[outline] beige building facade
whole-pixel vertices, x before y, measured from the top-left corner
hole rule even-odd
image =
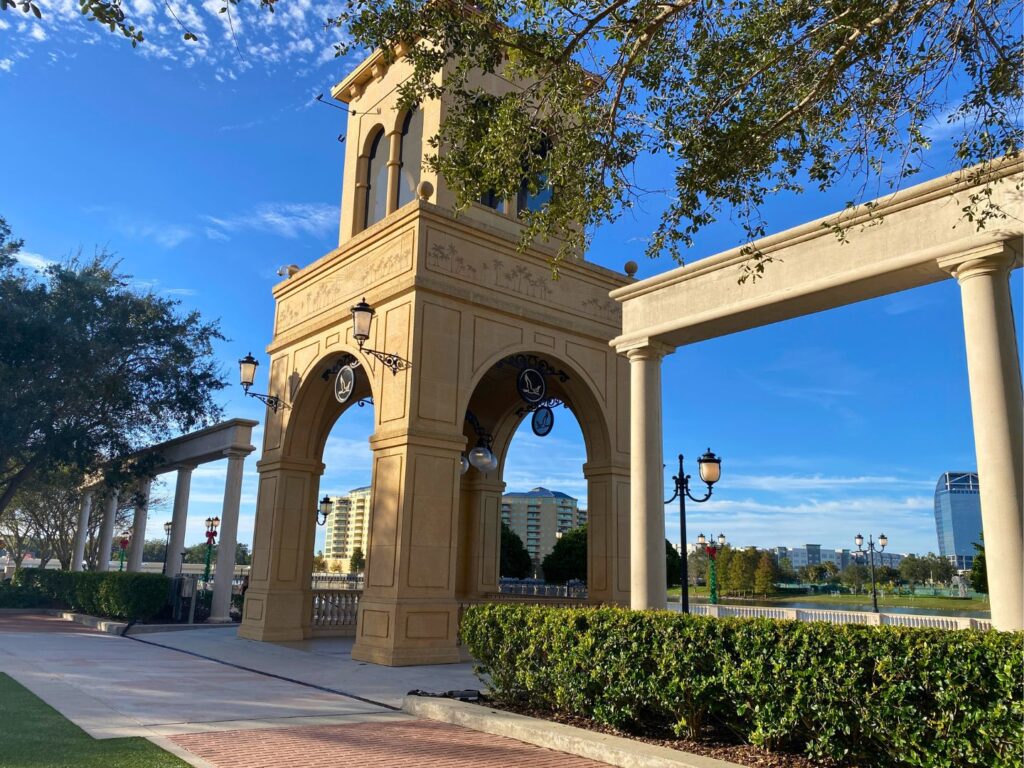
[[[372,495],[372,486],[352,489],[346,496],[331,497],[332,509],[326,522],[325,545],[324,553],[329,572],[351,573],[351,559],[357,548],[365,554],[367,545]]]
[[[566,532],[586,524],[586,511],[578,509],[578,500],[564,493],[538,487],[526,492],[505,493],[502,498],[501,519],[523,542],[536,569],[540,566],[543,560],[552,550],[559,537]]]
[[[455,218],[451,191],[421,164],[423,137],[436,134],[446,105],[428,101],[412,112],[400,109],[396,88],[411,72],[402,58],[390,64],[375,53],[331,92],[349,107],[339,247],[274,287],[277,314],[269,354],[269,391],[286,405],[266,415],[254,537],[253,565],[240,634],[253,640],[294,641],[311,636],[311,573],[324,446],[333,425],[359,400],[372,397],[375,428],[370,440],[373,457],[365,587],[359,605],[353,658],[392,665],[458,661],[457,623],[461,603],[497,594],[503,466],[509,443],[527,413],[517,383],[527,368],[544,381],[546,396],[566,402],[581,426],[585,443],[588,507],[589,594],[591,601],[626,603],[629,598],[629,365],[608,344],[621,330],[621,310],[608,294],[631,279],[578,259],[562,265],[558,282],[551,279],[552,245],[517,251],[520,228],[515,200],[475,206]],[[354,341],[351,307],[364,298],[376,310],[366,347],[402,357],[410,365],[394,372]],[[335,396],[329,372],[352,360],[358,362],[351,398],[342,404]],[[497,459],[494,469],[462,471],[464,454],[485,441]],[[479,85],[496,90],[515,87],[499,77],[487,77]]]

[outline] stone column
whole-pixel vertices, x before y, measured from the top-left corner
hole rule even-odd
[[[587,551],[588,555],[587,572],[588,601],[592,603],[607,603],[628,604],[630,599],[629,543],[630,539],[630,467],[625,463],[586,463],[582,469],[587,482]]]
[[[172,516],[172,526],[167,555],[167,575],[172,578],[181,571],[182,562],[181,557],[184,550],[184,540],[186,528],[191,478],[195,466],[180,466],[177,470],[176,484]]]
[[[127,571],[132,572],[142,571],[142,560],[147,523],[149,498],[152,479],[147,477],[139,481],[132,528],[132,535],[128,554]]]
[[[91,514],[93,495],[93,490],[83,492],[80,510],[80,515],[75,537],[72,567],[72,571],[82,571],[84,567],[85,550],[88,536],[89,522]]]
[[[219,533],[219,540],[211,608],[210,622],[219,623],[231,622],[230,616],[231,598],[237,539],[237,531],[243,476],[244,460],[249,451],[227,451],[228,465],[225,484],[225,489]]]
[[[460,599],[478,599],[488,593],[493,594],[499,591],[501,535],[501,501],[506,485],[500,478],[492,477],[495,473],[484,475],[471,468],[467,474],[461,477],[460,492],[459,550],[456,595]]]
[[[630,606],[634,609],[665,609],[667,605],[665,541],[661,386],[661,358],[672,349],[655,342],[626,351],[630,366],[631,409],[630,414],[630,452],[631,474],[630,497],[630,533],[631,593]]]
[[[387,134],[389,149],[387,180],[388,187],[386,209],[388,215],[397,209],[397,202],[400,179],[402,134],[400,128],[396,128],[391,132]]]
[[[97,552],[97,571],[105,572],[109,570],[114,530],[119,494],[117,490],[110,489],[106,499]]]
[[[1022,388],[1016,337],[1008,282],[1010,271],[1017,263],[1014,255],[1001,243],[961,257],[950,269],[960,283],[972,411],[992,620],[995,627],[1001,630],[1019,630],[1024,629],[1024,480],[1024,450],[1022,446]]]

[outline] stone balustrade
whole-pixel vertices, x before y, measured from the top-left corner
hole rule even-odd
[[[899,613],[850,611],[733,605],[718,605],[696,604],[691,606],[691,614],[718,617],[768,618],[780,620],[811,621],[820,621],[837,624],[895,625],[920,628],[959,629],[972,629],[987,630],[992,628],[992,623],[989,619]]]
[[[314,636],[355,636],[359,600],[363,590],[341,589],[315,589],[312,593],[312,608],[311,625]]]

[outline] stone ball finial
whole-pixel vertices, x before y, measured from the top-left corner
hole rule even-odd
[[[624,266],[624,270],[626,274],[630,278],[634,278],[638,270],[638,265],[636,261],[631,260],[626,262]]]
[[[418,198],[427,202],[434,192],[434,186],[428,181],[421,181],[418,185],[416,190]]]

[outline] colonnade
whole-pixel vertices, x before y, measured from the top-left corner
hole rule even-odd
[[[996,629],[1024,630],[1024,472],[1022,384],[1009,284],[1010,271],[1019,264],[1019,256],[1004,243],[995,243],[937,260],[940,267],[959,281],[963,314],[967,361],[992,620]],[[665,608],[664,542],[661,359],[675,347],[649,338],[618,348],[629,357],[631,381],[631,606],[635,609]]]
[[[256,422],[237,419],[148,449],[174,459],[176,454],[187,457],[186,461],[168,462],[157,467],[152,476],[140,478],[137,485],[126,569],[129,573],[141,571],[151,485],[155,476],[173,471],[176,477],[171,526],[165,562],[165,574],[171,578],[182,571],[192,474],[198,465],[226,458],[228,462],[218,536],[218,549],[211,607],[211,622],[230,622],[231,590],[237,544],[237,535],[245,457],[255,449],[249,442],[252,427]],[[106,571],[110,568],[109,555],[113,546],[116,515],[123,489],[104,489],[94,486],[84,490],[74,544],[72,571],[84,570],[86,546],[93,506],[101,498],[104,505],[99,532],[97,571]],[[216,574],[227,574],[227,578],[216,578]]]

